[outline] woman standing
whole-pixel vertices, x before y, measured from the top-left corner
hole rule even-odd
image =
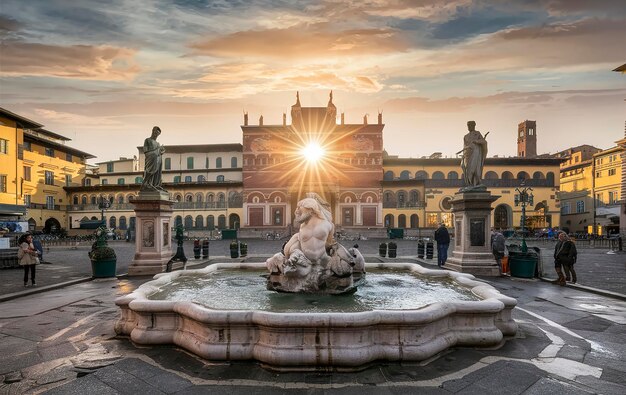
[[[26,234],[22,235],[18,241],[19,247],[18,254],[19,264],[24,267],[24,286],[26,287],[28,284],[28,275],[30,270],[32,286],[36,286],[35,276],[36,270],[36,266],[39,262],[38,257],[38,252],[34,247],[33,242],[32,235]]]
[[[555,262],[555,267],[558,277],[556,283],[560,285],[566,285],[566,280],[570,280],[570,273],[573,283],[577,282],[576,273],[573,267],[577,259],[577,252],[575,244],[570,240],[566,233],[561,231],[558,235],[558,241],[555,246],[554,256]],[[565,276],[561,270],[562,266],[566,274]]]

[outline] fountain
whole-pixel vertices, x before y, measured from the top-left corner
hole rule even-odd
[[[357,248],[347,249],[332,240],[334,226],[325,213],[324,202],[314,195],[309,195],[297,204],[296,216],[301,225],[299,233],[293,236],[281,252],[262,263],[218,263],[202,269],[159,274],[130,294],[116,299],[122,315],[115,324],[115,331],[142,345],[175,344],[208,360],[257,360],[270,369],[281,371],[305,370],[324,371],[348,371],[362,369],[374,361],[423,361],[453,346],[476,346],[491,347],[500,345],[505,337],[516,334],[517,325],[510,316],[517,300],[501,294],[488,284],[477,280],[470,274],[428,269],[409,263],[366,264]]]

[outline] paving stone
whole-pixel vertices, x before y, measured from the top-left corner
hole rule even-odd
[[[601,394],[612,395],[621,395],[626,394],[626,385],[617,384],[612,382],[610,382],[590,376],[580,376],[576,378],[576,382],[581,383]]]
[[[150,385],[151,385],[166,393],[171,394],[193,385],[190,381],[179,376],[173,373],[168,372],[164,372],[160,374],[152,377],[149,380]]]
[[[103,383],[91,374],[82,378],[73,381],[69,383],[55,388],[45,392],[46,395],[81,395],[87,394],[100,395],[116,395],[121,393],[113,388]]]
[[[94,374],[94,376],[107,385],[124,394],[136,394],[144,392],[149,392],[152,394],[164,394],[157,387],[151,388],[152,379],[149,381],[142,380],[133,375],[122,370],[114,366],[110,366],[97,370]]]
[[[572,330],[581,330],[597,332],[602,332],[614,324],[609,320],[594,316],[590,316],[588,317],[582,318],[562,325]]]
[[[139,359],[135,358],[124,358],[124,359],[117,361],[114,366],[117,368],[135,376],[144,380],[146,380],[156,375],[163,373],[164,371],[154,366]]]
[[[579,362],[583,362],[585,357],[589,351],[588,349],[582,349],[582,348],[569,345],[565,345],[564,347],[560,349],[557,353],[557,357],[571,360]]]
[[[556,394],[581,395],[591,394],[595,393],[583,389],[569,383],[565,383],[551,378],[542,378],[525,391],[523,395],[533,395]]]

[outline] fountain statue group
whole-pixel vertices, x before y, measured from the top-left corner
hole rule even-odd
[[[266,262],[269,273],[267,284],[267,289],[281,292],[341,294],[355,292],[359,283],[365,278],[365,264],[364,259],[357,246],[347,249],[336,241],[334,237],[335,231],[329,204],[316,193],[307,193],[306,197],[298,202],[295,212],[295,221],[299,226],[299,232],[293,235],[289,241],[284,245],[282,251],[269,258]]]

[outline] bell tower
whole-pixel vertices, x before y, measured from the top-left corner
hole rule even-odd
[[[536,121],[525,120],[518,125],[517,146],[517,156],[519,157],[532,158],[537,156],[537,146],[536,125]]]

